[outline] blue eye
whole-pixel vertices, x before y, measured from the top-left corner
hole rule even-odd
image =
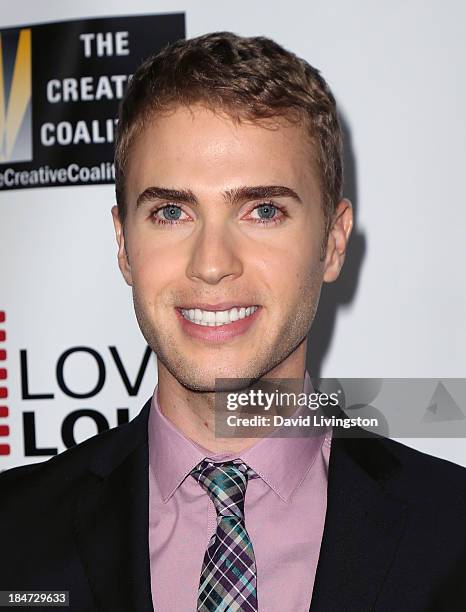
[[[274,217],[276,213],[276,208],[274,205],[270,204],[266,203],[268,204],[263,204],[257,207],[256,209],[258,212],[260,218],[263,219],[270,219]]]
[[[181,208],[177,206],[171,205],[163,208],[163,215],[166,220],[170,221],[174,220],[178,220],[181,214]]]

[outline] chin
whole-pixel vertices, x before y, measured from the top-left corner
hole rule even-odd
[[[184,386],[192,391],[207,392],[212,392],[226,390],[238,390],[248,385],[256,376],[256,372],[252,372],[250,368],[242,366],[233,367],[229,364],[220,367],[218,362],[211,366],[207,363],[199,364],[179,364],[172,368],[168,368],[176,379]],[[221,385],[216,381],[219,379],[228,379],[227,385]]]

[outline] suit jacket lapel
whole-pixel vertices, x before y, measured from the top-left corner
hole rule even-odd
[[[114,435],[107,438],[107,445],[102,443],[99,455],[88,474],[84,478],[75,506],[74,528],[76,542],[98,609],[105,610],[144,612],[153,612],[150,584],[150,567],[148,537],[148,513],[149,507],[147,422],[150,406],[149,400],[139,415]]]
[[[343,609],[347,612],[361,612],[372,610],[399,543],[405,522],[407,505],[402,500],[393,498],[383,486],[400,467],[399,463],[378,438],[354,439],[334,436],[330,457],[329,471],[327,512],[310,611],[315,612],[326,612]]]

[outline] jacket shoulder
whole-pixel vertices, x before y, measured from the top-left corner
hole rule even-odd
[[[81,478],[88,472],[103,473],[116,466],[137,446],[146,439],[147,431],[147,418],[150,400],[135,418],[129,422],[102,432],[63,452],[45,461],[33,464],[29,464],[9,469],[0,473],[0,508],[11,499],[19,500],[34,495],[42,496],[46,492],[52,499],[55,494],[62,495]]]
[[[429,483],[433,479],[441,481],[446,485],[466,490],[466,468],[460,465],[445,459],[437,457],[413,448],[398,441],[387,438],[381,438],[381,444],[394,455],[405,467],[409,473],[415,474],[419,481]]]
[[[390,468],[379,481],[383,488],[399,499],[403,499],[421,512],[434,512],[444,516],[450,516],[454,521],[460,517],[466,518],[466,468],[450,461],[431,455],[408,446],[398,441],[378,436],[371,441],[375,448],[364,456],[364,464],[367,470],[376,470],[378,464],[389,458]]]
[[[341,437],[335,437],[332,441],[332,452],[336,451],[350,458],[352,466],[356,466],[386,490],[391,492],[397,497],[408,500],[446,506],[446,502],[452,499],[454,507],[463,506],[466,512],[466,468],[450,461],[436,457],[408,446],[398,441],[373,433],[361,430],[359,438],[343,432]],[[350,469],[347,463],[345,468]]]

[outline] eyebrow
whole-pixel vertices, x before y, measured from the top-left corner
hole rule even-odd
[[[281,197],[290,197],[302,205],[302,200],[294,190],[288,187],[279,185],[267,185],[263,186],[244,186],[228,190],[223,193],[224,200],[228,203],[233,205],[256,199],[263,199]],[[172,202],[187,203],[195,206],[199,204],[198,200],[193,192],[188,189],[174,189],[155,186],[151,186],[144,190],[138,197],[136,203],[136,208],[140,207],[141,205],[159,200],[165,200]]]

